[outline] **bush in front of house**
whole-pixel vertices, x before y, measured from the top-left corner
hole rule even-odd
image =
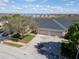
[[[21,37],[22,36],[18,33],[16,33],[12,35],[12,40],[15,41],[19,41]]]
[[[13,34],[12,38],[13,37],[14,38],[20,38],[21,35],[19,33]]]
[[[68,59],[75,59],[76,57],[77,50],[75,48],[74,50],[73,47],[74,48],[74,46],[74,45],[70,43],[66,44],[68,43],[62,43],[61,46],[61,52],[62,56],[66,57]],[[72,46],[73,52],[70,48],[69,50],[69,47],[72,48],[69,46]]]
[[[64,38],[69,41],[67,42],[69,43],[62,42],[65,44],[62,44],[62,49],[63,55],[69,58],[70,59],[75,59],[76,58],[77,48],[76,46],[79,44],[79,22],[78,22],[76,23],[75,23],[69,27],[68,31]]]

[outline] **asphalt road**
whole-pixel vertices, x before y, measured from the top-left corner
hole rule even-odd
[[[25,58],[30,59],[32,59],[32,56],[28,53],[27,52],[22,50],[18,48],[8,46],[1,44],[0,45],[0,59],[27,59]]]

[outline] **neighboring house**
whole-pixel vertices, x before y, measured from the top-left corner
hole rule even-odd
[[[0,29],[2,29],[4,24],[8,23],[8,21],[4,19],[0,19]]]
[[[40,34],[52,36],[61,36],[65,34],[66,33],[69,26],[74,23],[74,20],[66,20],[60,19],[62,20],[58,19],[57,20],[53,19],[52,20],[50,19],[36,19],[36,23],[37,21],[39,28],[38,26],[37,33]]]

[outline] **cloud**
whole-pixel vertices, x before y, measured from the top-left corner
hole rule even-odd
[[[53,13],[51,14],[56,13],[78,13],[79,11],[76,10],[78,9],[69,9],[57,6],[45,5],[31,5],[19,6],[13,5],[11,9],[11,7],[7,8],[9,9],[16,12],[25,13],[48,13],[50,14]]]
[[[0,7],[0,10],[6,10],[6,8],[4,7]]]
[[[39,4],[40,3],[44,3],[48,1],[49,0],[39,0],[39,1]],[[25,0],[23,1],[30,2],[34,2],[38,1],[38,0]]]
[[[75,4],[77,2],[75,1],[71,1],[65,4],[69,6],[71,5],[71,6]]]
[[[9,9],[18,10],[23,10],[24,8],[22,6],[12,5],[9,7],[8,6]]]
[[[28,5],[24,6],[24,8],[25,10],[30,12],[33,13],[58,13],[63,11],[63,8],[57,6],[45,5]]]
[[[24,0],[27,2],[35,2],[37,0]]]
[[[64,1],[69,1],[67,0],[61,0]]]
[[[0,0],[0,3],[7,2],[9,2],[9,0]]]
[[[44,3],[48,1],[49,0],[42,0],[41,4],[42,3]]]
[[[15,0],[12,0],[11,3],[16,3]]]
[[[9,5],[8,5],[4,3],[5,4],[0,4],[0,13],[2,11],[6,12],[10,12],[14,13],[18,12],[19,13],[49,13],[49,14],[53,13],[51,14],[56,13],[79,13],[79,10],[78,12],[79,9],[74,9],[72,8],[73,9],[68,8],[64,8],[60,6],[46,5],[33,4],[35,5],[31,4],[26,5],[28,4],[22,5],[18,5],[14,4],[13,6],[13,4]],[[74,1],[68,3],[66,4],[71,4],[71,5],[75,3]],[[14,3],[14,1],[12,2]]]
[[[6,6],[7,4],[8,2],[9,4],[9,0],[0,0],[0,6]]]
[[[61,0],[63,1],[65,6],[71,6],[78,5],[79,1],[79,0]]]

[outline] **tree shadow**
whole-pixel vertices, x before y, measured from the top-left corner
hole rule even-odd
[[[35,44],[35,48],[37,48],[37,50],[40,54],[44,55],[49,59],[59,59],[60,58],[61,50],[61,43],[59,42],[40,42],[42,43],[38,43],[36,46]]]
[[[69,48],[68,44],[62,43],[61,46],[61,55],[66,57],[68,59],[76,59],[77,50],[73,51],[70,49]],[[73,47],[72,49],[74,50]]]

